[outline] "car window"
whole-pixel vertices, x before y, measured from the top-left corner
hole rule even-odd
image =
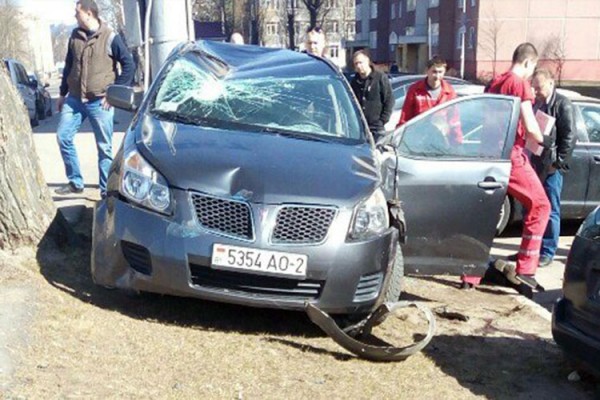
[[[590,142],[600,143],[600,105],[580,104],[579,107],[583,118]]]
[[[173,112],[188,119],[200,118],[216,123],[221,123],[223,127],[243,125],[249,127],[263,128],[267,130],[279,130],[316,135],[355,139],[364,138],[359,115],[342,78],[335,74],[310,76],[302,75],[300,68],[297,76],[281,76],[265,74],[259,77],[252,73],[252,78],[245,78],[242,73],[233,75],[215,68],[219,61],[202,58],[183,57],[173,62],[161,83],[154,101],[153,111],[157,113]]]
[[[406,94],[406,90],[407,86],[405,85],[406,86],[401,86],[394,89],[393,90],[393,96],[395,100],[395,103],[393,109],[396,110],[401,110],[403,106]]]
[[[19,64],[16,64],[16,68],[17,72],[18,80],[20,84],[27,85],[29,84],[29,80],[26,72],[23,66]]]
[[[508,135],[513,106],[512,101],[506,99],[486,97],[471,97],[467,100],[449,105],[443,105],[419,118],[408,123],[397,140],[397,148],[401,154],[410,157],[441,158],[473,158],[502,159],[503,150]]]

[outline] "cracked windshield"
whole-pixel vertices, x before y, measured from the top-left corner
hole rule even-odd
[[[237,77],[235,69],[223,74],[223,65],[183,58],[175,61],[161,84],[152,111],[163,118],[180,122],[201,125],[205,124],[232,129],[247,128],[276,133],[296,133],[308,136],[319,136],[335,138],[359,139],[363,137],[360,122],[341,79],[333,74],[312,76],[268,76],[264,74],[247,78]]]

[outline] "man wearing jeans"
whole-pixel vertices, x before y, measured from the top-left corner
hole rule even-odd
[[[531,162],[542,182],[551,205],[550,218],[542,242],[540,253],[539,266],[547,266],[551,264],[558,246],[560,231],[560,200],[563,183],[563,173],[569,170],[568,164],[573,152],[575,141],[575,121],[572,103],[568,98],[556,92],[553,76],[547,69],[537,69],[533,76],[532,87],[535,91],[536,99],[533,109],[542,111],[556,119],[555,124],[550,134],[551,142],[550,146],[544,150],[540,156],[531,155]]]
[[[57,107],[61,115],[57,133],[57,137],[69,184],[54,191],[58,194],[82,193],[84,185],[76,149],[74,145],[74,137],[85,119],[89,118],[94,132],[98,154],[100,196],[105,197],[108,172],[112,161],[112,143],[114,110],[107,101],[105,97],[106,88],[111,84],[130,84],[135,70],[132,57],[119,36],[114,33],[98,16],[98,7],[94,0],[80,0],[76,2],[75,16],[79,26],[71,32]],[[117,75],[117,63],[121,66],[121,74]]]

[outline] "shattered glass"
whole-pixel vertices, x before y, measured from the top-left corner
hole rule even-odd
[[[237,129],[246,127],[271,132],[290,132],[344,138],[359,139],[363,137],[359,117],[352,104],[348,91],[339,77],[333,73],[329,75],[305,75],[292,76],[281,77],[268,75],[257,77],[257,73],[251,73],[252,77],[244,77],[243,73],[236,74],[234,70],[224,73],[214,68],[210,62],[198,62],[185,58],[180,58],[174,62],[161,84],[154,102],[153,112],[168,119],[170,115],[175,120],[185,123],[191,123]]]

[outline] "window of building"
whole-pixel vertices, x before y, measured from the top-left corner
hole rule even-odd
[[[369,43],[369,47],[372,49],[376,49],[377,47],[377,31],[372,31],[370,32]]]
[[[266,26],[266,31],[267,35],[276,35],[277,33],[277,23],[267,23]]]
[[[434,46],[438,46],[439,44],[439,23],[432,23],[431,26],[431,33],[430,31],[431,37],[431,45]]]
[[[405,29],[405,35],[407,36],[411,36],[415,34],[415,27],[413,26],[407,26]]]
[[[469,49],[473,49],[475,45],[475,27],[471,27],[469,28],[468,43],[468,47]]]
[[[457,35],[456,40],[457,38],[456,47],[456,48],[461,50],[465,35],[465,28],[463,27],[461,27],[457,33]]]
[[[329,54],[330,58],[338,58],[339,56],[339,46],[335,45],[329,47]]]
[[[346,25],[346,30],[347,34],[349,37],[356,34],[356,25],[354,21],[348,21]]]
[[[476,0],[471,0],[471,7],[475,7],[477,2]]]
[[[403,1],[401,0],[398,2],[397,13],[397,18],[399,18],[399,20],[402,16],[402,5]]]
[[[378,4],[377,0],[372,0],[370,4],[370,18],[373,19],[377,18],[377,12]]]
[[[391,6],[391,13],[390,17],[391,19],[395,19],[396,17],[396,3],[392,3]]]
[[[326,8],[337,8],[338,6],[338,0],[326,0],[325,5]]]
[[[416,0],[407,0],[406,3],[406,10],[407,12],[414,11],[416,8]]]
[[[467,0],[457,0],[458,6],[460,8],[464,10],[465,9],[466,1]]]
[[[339,26],[337,21],[330,21],[327,25],[327,33],[339,33]]]
[[[429,8],[431,8],[438,7],[439,5],[439,0],[429,0]]]
[[[347,0],[347,7],[351,9],[355,7],[355,0]]]

